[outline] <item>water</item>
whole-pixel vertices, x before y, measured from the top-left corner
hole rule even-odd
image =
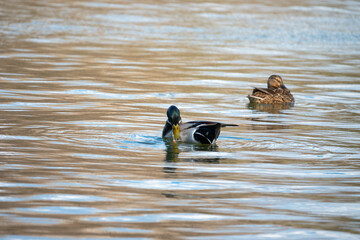
[[[18,1],[0,2],[0,112],[0,233],[2,239],[103,239],[116,238],[139,239],[359,239],[360,219],[359,189],[360,139],[360,3],[356,1],[260,1],[191,2],[175,1],[152,3],[145,1]],[[240,125],[224,129],[215,147],[165,143],[160,137],[166,118],[166,108],[175,103],[181,110],[183,120],[215,120]],[[267,77],[275,73],[281,75],[296,99],[295,107],[282,109],[248,107],[246,95],[251,92],[251,86],[265,86]]]

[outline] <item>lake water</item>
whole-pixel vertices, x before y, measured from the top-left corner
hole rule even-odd
[[[9,239],[200,239],[360,239],[360,2],[355,0],[343,1],[157,1],[44,1],[4,1],[0,3],[0,220],[0,238]],[[213,120],[240,125],[223,129],[215,147],[166,143],[160,137],[166,118],[166,110],[172,103],[179,107],[183,120]],[[249,107],[247,96],[252,90],[252,86],[265,87],[267,78],[272,74],[280,74],[296,99],[296,106],[289,108]]]

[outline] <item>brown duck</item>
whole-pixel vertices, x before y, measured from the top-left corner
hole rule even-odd
[[[257,88],[255,87],[252,93],[253,94],[248,95],[248,97],[250,101],[250,103],[263,104],[294,104],[295,100],[289,89],[286,88],[281,77],[278,75],[271,75],[268,79],[267,84],[267,88]]]

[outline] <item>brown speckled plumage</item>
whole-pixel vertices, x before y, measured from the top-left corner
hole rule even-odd
[[[248,95],[248,97],[250,101],[250,103],[263,104],[291,104],[295,103],[295,100],[289,89],[286,88],[281,77],[278,75],[271,75],[268,80],[268,87],[266,88],[254,88],[252,94]]]

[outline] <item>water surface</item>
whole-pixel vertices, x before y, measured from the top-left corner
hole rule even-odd
[[[152,3],[145,1],[18,1],[0,2],[0,177],[0,233],[3,239],[107,239],[112,238],[145,239],[358,239],[360,226],[359,181],[360,147],[360,3],[356,1],[222,1],[176,1]],[[239,128],[224,128],[215,147],[166,143],[160,137],[166,118],[166,109],[173,103],[180,108],[183,120],[212,120],[239,124]],[[249,107],[246,95],[251,92],[251,86],[262,87],[270,74],[280,74],[296,99],[296,106],[289,108]]]

